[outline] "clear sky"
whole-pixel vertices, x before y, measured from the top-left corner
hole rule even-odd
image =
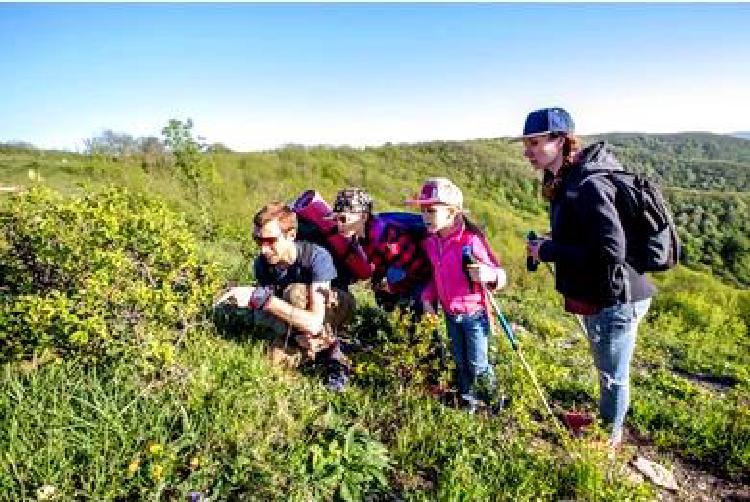
[[[528,110],[546,106],[563,106],[571,112],[581,134],[617,131],[671,132],[696,130],[719,132],[750,130],[750,4],[110,4],[0,4],[0,141],[23,140],[45,147],[74,149],[106,128],[135,135],[157,135],[170,118],[194,119],[196,133],[239,150],[271,148],[286,143],[368,146],[372,144],[517,135]]]

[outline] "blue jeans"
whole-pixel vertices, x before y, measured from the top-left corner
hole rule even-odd
[[[599,407],[600,415],[604,422],[611,426],[611,436],[620,438],[626,414],[629,407],[629,375],[630,363],[635,347],[638,324],[646,313],[650,305],[651,298],[639,301],[619,304],[605,308],[595,315],[583,315],[583,319],[595,365],[599,373],[599,388],[600,394]]]
[[[446,313],[446,327],[451,340],[454,359],[457,368],[458,386],[461,397],[469,403],[475,403],[479,398],[486,401],[490,400],[489,392],[495,387],[495,376],[488,360],[488,343],[490,331],[488,316],[484,310],[471,314],[462,314],[452,315]],[[476,385],[481,382],[483,389]]]

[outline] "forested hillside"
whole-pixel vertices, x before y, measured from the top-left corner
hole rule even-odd
[[[750,285],[750,221],[748,207],[750,200],[750,140],[704,133],[682,133],[669,135],[613,134],[590,138],[605,140],[611,144],[624,165],[629,169],[660,181],[668,196],[684,247],[683,262],[694,267],[705,266],[718,276],[746,287]]]
[[[612,462],[597,444],[604,432],[597,427],[582,439],[560,434],[540,404],[533,387],[504,338],[493,337],[492,355],[502,388],[512,399],[509,409],[496,416],[467,414],[434,391],[451,383],[451,367],[432,358],[428,325],[409,335],[402,319],[378,311],[366,286],[356,288],[359,312],[348,331],[355,370],[352,385],[341,395],[325,391],[314,368],[298,372],[273,367],[264,355],[268,334],[263,332],[218,332],[208,309],[215,292],[227,281],[251,282],[251,261],[258,251],[250,236],[251,215],[268,200],[291,200],[305,189],[316,188],[329,201],[338,189],[355,184],[369,189],[379,210],[404,210],[403,202],[429,176],[448,176],[464,189],[466,207],[484,227],[509,273],[510,285],[497,296],[555,412],[596,409],[596,375],[576,321],[563,313],[548,270],[525,271],[525,233],[546,230],[547,221],[536,178],[522,158],[519,144],[500,139],[382,146],[364,149],[290,146],[267,152],[235,153],[220,145],[200,145],[190,137],[191,124],[171,121],[163,139],[134,141],[121,150],[117,141],[92,142],[86,154],[39,151],[28,145],[0,146],[0,185],[18,190],[0,196],[0,494],[10,499],[183,500],[190,496],[224,500],[650,500],[656,497],[707,500],[750,495],[750,292],[737,285],[750,283],[746,223],[750,141],[707,135],[611,135],[625,166],[660,177],[667,189],[686,248],[686,265],[653,277],[660,290],[641,329],[633,369],[633,405],[627,420],[629,445]],[[673,468],[681,488],[664,492],[633,472],[627,462],[638,453]],[[709,174],[721,164],[721,183]]]

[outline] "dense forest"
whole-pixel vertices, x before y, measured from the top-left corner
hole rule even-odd
[[[626,168],[659,181],[667,196],[684,246],[682,262],[691,266],[705,266],[718,276],[746,287],[750,285],[750,219],[747,214],[750,200],[750,140],[705,133],[681,133],[664,135],[628,134],[612,134],[588,138],[592,140],[604,140],[611,144],[618,157]]]

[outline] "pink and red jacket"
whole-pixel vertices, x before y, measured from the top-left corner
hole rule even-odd
[[[485,309],[487,304],[483,289],[479,284],[471,285],[462,266],[462,247],[470,244],[474,256],[478,261],[499,270],[501,266],[484,237],[467,229],[463,222],[445,238],[433,233],[423,241],[422,245],[432,265],[433,277],[422,294],[422,301],[431,303],[438,299],[444,311],[449,314],[472,314]]]

